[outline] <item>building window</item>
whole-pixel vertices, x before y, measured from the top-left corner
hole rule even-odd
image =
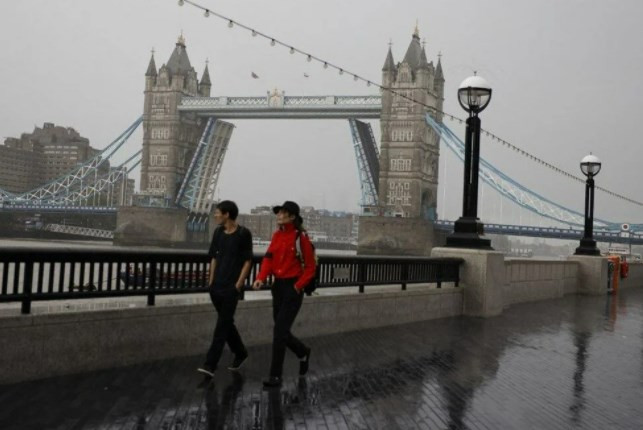
[[[168,127],[164,127],[160,128],[153,128],[151,131],[151,139],[169,139],[170,135],[170,131]]]
[[[404,128],[405,129],[394,129],[392,132],[391,137],[392,141],[412,141],[413,139],[413,134],[412,130]]]
[[[410,183],[406,181],[389,181],[389,190],[387,190],[387,195],[388,205],[392,205],[411,206]]]
[[[165,153],[153,153],[150,157],[150,166],[167,166],[168,155]]]
[[[148,178],[149,178],[148,183],[148,187],[149,189],[162,191],[166,190],[166,177],[163,175],[150,174]]]
[[[390,170],[393,171],[411,171],[411,164],[412,160],[408,158],[398,158],[396,159],[391,159],[390,162]]]

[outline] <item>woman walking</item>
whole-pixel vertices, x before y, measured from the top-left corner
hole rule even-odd
[[[313,280],[315,273],[315,259],[312,245],[302,225],[303,221],[300,212],[299,206],[294,202],[286,201],[283,205],[274,207],[273,211],[277,218],[278,230],[273,234],[271,242],[263,259],[260,271],[253,285],[253,289],[259,289],[271,274],[275,279],[271,289],[273,301],[273,317],[275,325],[273,333],[272,360],[269,378],[262,383],[267,387],[277,387],[281,385],[286,346],[300,359],[299,375],[305,375],[308,371],[311,349],[305,345],[290,332],[291,328],[302,304],[303,296],[303,291],[306,285]],[[298,255],[298,247],[303,255]]]

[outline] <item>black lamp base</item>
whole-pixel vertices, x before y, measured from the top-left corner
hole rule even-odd
[[[455,223],[453,233],[447,236],[446,247],[466,248],[490,250],[493,250],[490,239],[484,238],[484,224],[477,218],[472,218],[460,217]]]
[[[580,246],[576,248],[575,255],[600,256],[600,251],[596,245],[596,241],[592,239],[583,238],[580,242]]]

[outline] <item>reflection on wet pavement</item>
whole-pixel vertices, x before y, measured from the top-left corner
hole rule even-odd
[[[239,375],[220,369],[213,380],[203,378],[194,371],[203,357],[191,357],[0,387],[0,429],[301,429],[494,429],[643,428],[643,289],[626,291],[617,297],[592,297],[570,296],[563,299],[515,306],[493,319],[453,318],[309,339],[313,351],[310,375],[298,379],[296,359],[288,356],[284,386],[280,389],[262,390],[261,379],[269,369],[270,346],[250,348],[251,359]],[[232,357],[224,355],[222,369]]]

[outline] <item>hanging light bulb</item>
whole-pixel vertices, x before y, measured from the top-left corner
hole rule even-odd
[[[184,0],[178,0],[178,4],[179,6],[183,6],[184,4]]]
[[[344,72],[343,69],[340,68],[339,71],[339,75],[343,75]]]
[[[209,18],[210,12],[207,8],[204,13],[204,15],[207,19],[208,16]]]
[[[271,46],[275,46],[275,42],[276,43],[274,39],[271,39],[271,43],[270,41]]]
[[[229,20],[228,26],[229,28],[233,28],[234,24],[235,23],[231,20]]]
[[[307,62],[311,62],[312,61],[312,57],[313,56],[309,55],[307,57]]]
[[[367,86],[370,87],[371,85],[371,81],[367,81]]]
[[[325,61],[323,67],[325,69],[329,68],[328,67],[328,65]]]
[[[354,81],[357,81],[358,80],[358,76],[356,75],[354,75]]]
[[[294,54],[295,53],[295,49],[292,47],[290,47],[290,54]]]
[[[255,37],[257,36],[257,32],[254,30],[252,30],[252,36]]]

